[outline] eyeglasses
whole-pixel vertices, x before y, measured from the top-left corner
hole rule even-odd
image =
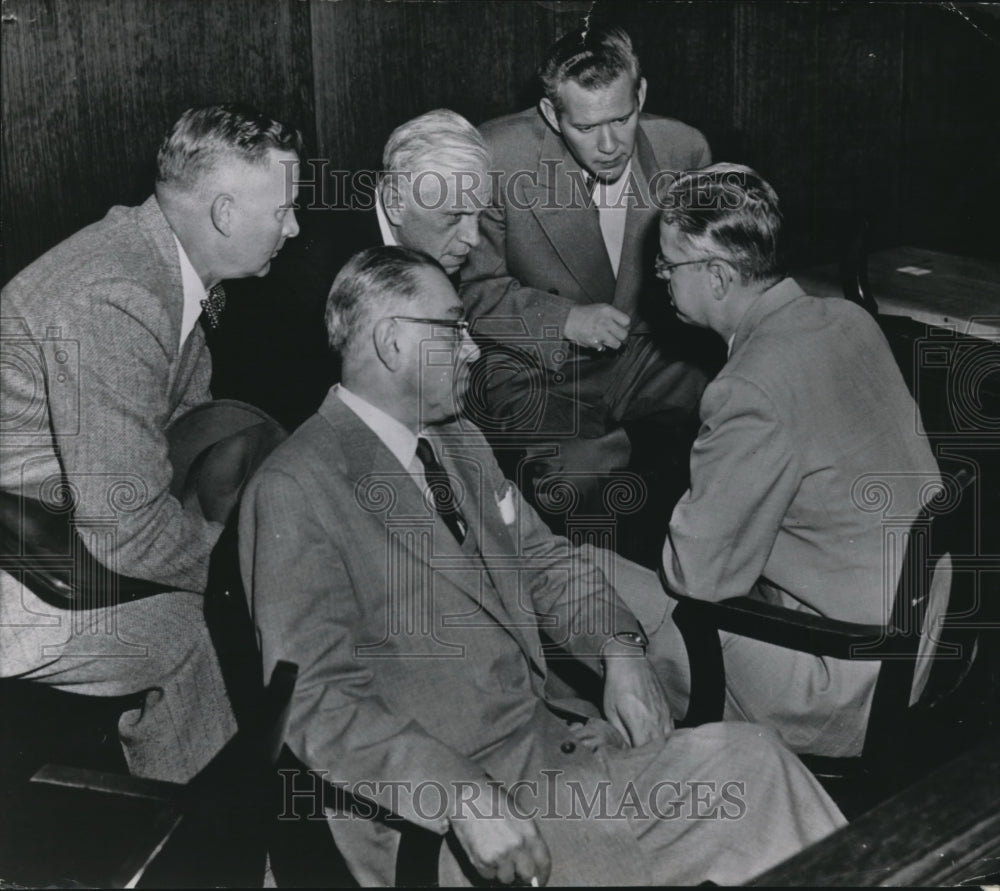
[[[455,339],[460,339],[469,333],[470,323],[465,319],[415,317],[399,315],[395,315],[388,317],[395,321],[409,322],[427,324],[437,327],[451,329],[454,333]]]
[[[662,279],[669,279],[675,269],[682,266],[709,262],[713,260],[718,260],[722,258],[713,256],[691,260],[682,261],[668,264],[661,253],[656,258],[654,268],[656,277]]]

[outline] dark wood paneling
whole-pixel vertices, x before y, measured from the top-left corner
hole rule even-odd
[[[535,102],[534,72],[551,40],[581,21],[589,2],[431,2],[358,0],[5,0],[3,25],[2,172],[4,279],[61,238],[102,214],[111,203],[139,201],[150,189],[152,156],[163,130],[186,104],[244,98],[303,126],[321,156],[342,170],[375,167],[390,129],[431,107],[452,107],[477,123]],[[775,185],[783,201],[796,257],[811,262],[833,256],[843,211],[860,206],[872,211],[876,245],[908,240],[943,249],[997,256],[993,207],[1000,201],[1000,167],[994,161],[1000,138],[1000,24],[992,20],[993,39],[953,12],[926,4],[600,2],[593,18],[620,22],[633,34],[649,83],[648,110],[686,120],[708,134],[716,158],[750,163]]]
[[[902,52],[903,7],[888,5],[814,4],[761,4],[738,5],[735,47],[736,96],[734,115],[746,149],[745,161],[758,170],[779,192],[786,215],[786,232],[791,262],[813,261],[836,254],[845,220],[855,210],[870,210],[875,244],[891,244],[897,240],[898,216],[901,87],[899,81]]]
[[[316,89],[317,125],[321,154],[341,169],[370,168],[379,162],[385,140],[395,126],[427,110],[446,106],[477,123],[521,108],[535,101],[533,73],[545,49],[554,38],[554,12],[544,4],[525,2],[450,2],[432,3],[353,0],[319,2],[312,4],[313,53]]]
[[[927,247],[1000,258],[1000,233],[996,222],[1000,192],[1000,17],[976,13],[976,4],[957,4],[959,12],[951,12],[939,5],[915,6],[907,8],[905,91],[902,168],[904,186],[901,206],[904,241]]]
[[[217,101],[247,101],[304,127],[311,137],[314,130],[308,4],[294,0],[5,0],[3,11],[2,77],[3,218],[4,280],[68,234],[103,215],[111,204],[140,202],[152,189],[153,157],[164,132],[186,106]]]

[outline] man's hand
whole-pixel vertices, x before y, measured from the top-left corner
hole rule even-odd
[[[630,316],[608,304],[577,305],[570,310],[565,323],[563,335],[567,339],[581,346],[597,350],[618,349],[626,339],[630,323]]]
[[[472,864],[484,879],[510,884],[516,881],[523,884],[546,885],[550,874],[551,862],[549,850],[533,818],[529,816],[533,805],[525,800],[519,808],[517,798],[504,789],[495,785],[490,787],[482,786],[482,795],[464,803],[460,818],[451,821],[452,828]]]
[[[664,741],[673,728],[670,710],[661,685],[645,657],[638,654],[637,648],[611,640],[603,650],[605,677],[603,701],[605,717],[629,742],[633,748],[654,740]]]
[[[585,723],[579,722],[568,724],[569,729],[574,735],[589,751],[594,752],[601,750],[629,748],[628,742],[608,721],[596,718],[591,718]]]

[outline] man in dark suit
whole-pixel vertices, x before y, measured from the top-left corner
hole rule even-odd
[[[119,207],[46,253],[13,279],[3,290],[4,371],[0,393],[4,405],[0,475],[2,491],[44,503],[54,513],[71,512],[81,540],[105,568],[121,576],[156,584],[166,593],[116,604],[117,588],[102,592],[112,603],[85,612],[49,605],[13,575],[0,571],[0,677],[25,679],[97,696],[142,695],[142,703],[122,715],[118,728],[130,771],[141,776],[184,782],[204,766],[236,728],[201,609],[211,553],[223,526],[185,508],[174,494],[167,428],[188,410],[208,401],[211,364],[199,320],[204,308],[215,319],[222,296],[214,288],[222,279],[265,275],[285,240],[298,234],[291,183],[301,143],[298,132],[243,106],[213,106],[185,112],[160,146],[155,194],[139,207]],[[67,548],[65,536],[50,549]]]
[[[472,247],[479,243],[478,218],[488,199],[487,180],[488,153],[478,131],[458,113],[439,108],[396,127],[384,147],[382,178],[355,176],[353,193],[339,192],[336,204],[326,204],[331,191],[315,180],[327,169],[320,164],[308,182],[302,180],[303,194],[311,196],[300,215],[303,233],[276,261],[268,279],[233,283],[232,290],[239,307],[209,339],[215,365],[214,392],[255,403],[292,429],[314,412],[339,374],[338,359],[328,347],[322,316],[330,286],[345,261],[360,249],[383,244],[397,244],[425,251],[442,263],[450,275],[456,274]]]
[[[705,166],[712,160],[703,134],[679,121],[641,113],[647,89],[628,35],[618,28],[585,27],[565,35],[551,49],[539,72],[545,93],[537,108],[488,122],[480,127],[495,165],[494,204],[482,217],[482,238],[463,271],[461,294],[477,334],[522,348],[520,368],[507,349],[487,380],[486,392],[497,431],[520,433],[543,448],[556,444],[557,456],[539,460],[535,476],[554,470],[589,473],[625,468],[631,452],[624,425],[656,414],[671,429],[685,430],[678,451],[685,456],[693,434],[698,400],[719,352],[709,340],[655,311],[663,301],[652,301],[658,193],[678,171]]]
[[[550,532],[502,473],[480,431],[457,416],[477,348],[467,333],[462,305],[441,266],[425,254],[396,247],[367,249],[349,261],[334,282],[326,315],[331,342],[343,358],[343,379],[315,414],[270,456],[249,485],[240,513],[241,566],[268,674],[279,659],[293,659],[301,666],[285,740],[305,766],[366,801],[369,814],[334,812],[330,824],[344,857],[361,885],[389,885],[399,842],[399,822],[371,816],[373,801],[395,815],[451,838],[441,853],[441,884],[466,884],[473,878],[574,885],[734,883],[745,880],[834,829],[843,819],[818,785],[768,730],[726,723],[673,732],[664,696],[646,658],[643,630],[609,581],[631,579],[664,612],[663,595],[655,576],[594,547],[575,547]],[[553,697],[539,626],[603,679],[602,715],[580,701]]]

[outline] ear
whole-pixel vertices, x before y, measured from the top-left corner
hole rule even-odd
[[[637,99],[638,109],[641,113],[645,101],[647,88],[647,82],[645,78],[641,76],[639,83],[637,93]]]
[[[401,366],[402,356],[400,346],[397,339],[398,326],[395,321],[390,318],[383,318],[376,323],[372,330],[372,338],[376,354],[383,365],[391,371],[395,371]]]
[[[721,260],[712,260],[709,264],[710,285],[714,300],[723,300],[730,292],[734,279],[735,272],[729,264]]]
[[[561,128],[559,124],[557,111],[554,105],[548,97],[544,97],[540,100],[539,107],[542,115],[552,129],[557,133],[561,134]]]
[[[384,211],[389,222],[396,227],[402,225],[402,191],[399,187],[399,177],[389,174],[383,178],[380,187],[380,195]]]
[[[217,231],[227,238],[232,234],[234,207],[234,197],[226,192],[216,196],[212,203],[210,212],[213,225]]]

